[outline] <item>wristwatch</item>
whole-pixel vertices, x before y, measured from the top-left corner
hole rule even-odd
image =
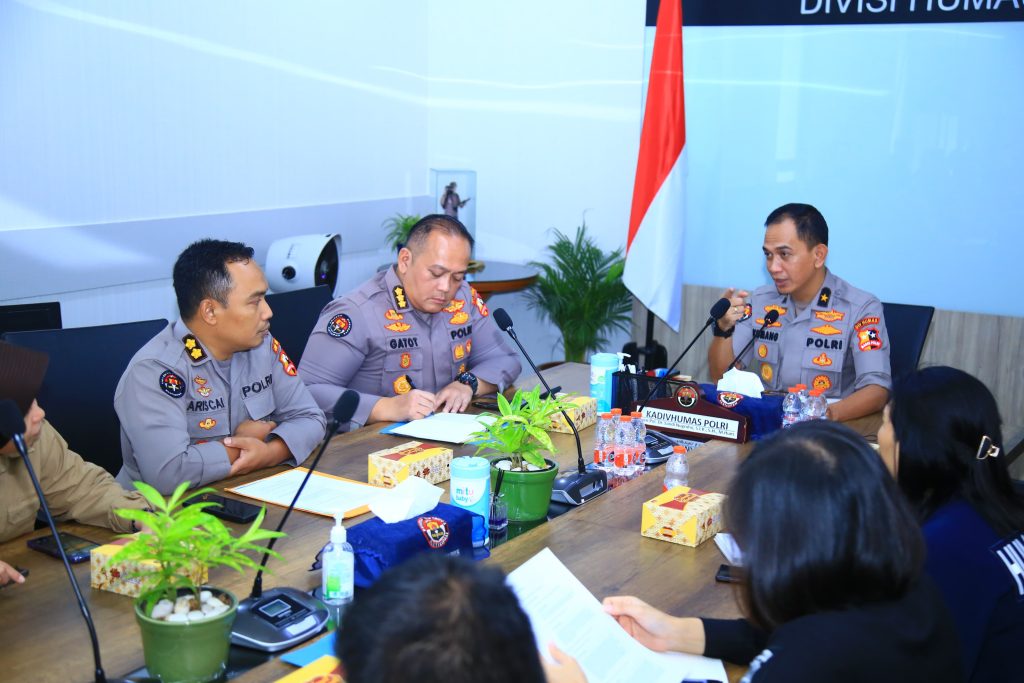
[[[730,338],[733,334],[735,330],[735,325],[727,331],[721,330],[716,321],[712,326],[713,336],[723,338]]]
[[[470,387],[474,396],[477,392],[478,386],[478,379],[474,374],[468,371],[460,373],[456,378],[456,381]]]

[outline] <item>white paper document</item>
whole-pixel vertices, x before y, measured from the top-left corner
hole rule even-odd
[[[381,488],[314,471],[296,504],[296,509],[330,517],[340,510],[346,518],[367,512],[367,506],[378,494]],[[289,506],[306,474],[307,468],[295,468],[251,483],[227,489],[234,493],[280,506]]]
[[[630,681],[643,681],[647,683],[678,683],[685,678],[727,681],[722,661],[678,653],[656,653],[643,646],[626,633],[579,580],[546,548],[508,575],[508,582],[516,594],[533,627],[540,651],[547,657],[547,643],[552,642],[577,660],[591,683]]]
[[[458,413],[435,413],[427,417],[411,421],[405,424],[387,431],[387,433],[431,441],[437,441],[460,444],[467,443],[470,439],[470,435],[484,428],[481,420],[486,421],[495,419],[472,414]]]

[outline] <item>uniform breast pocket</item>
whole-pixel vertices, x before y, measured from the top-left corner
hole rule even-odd
[[[745,358],[740,360],[745,362],[746,366],[755,368],[759,367],[761,363],[768,363],[776,367],[779,360],[779,353],[778,344],[774,342],[759,339],[755,339],[753,345],[752,349],[745,354]]]
[[[186,418],[188,422],[188,432],[192,443],[211,440],[225,436],[230,435],[230,421],[226,410],[204,412],[186,412]]]
[[[251,420],[260,420],[268,418],[275,410],[276,405],[274,397],[269,388],[255,395],[251,395],[243,400],[247,412]]]
[[[804,349],[801,366],[801,380],[810,389],[819,388],[824,390],[826,396],[838,396],[844,360],[844,353],[840,350],[823,349],[815,346],[810,346]]]
[[[383,384],[382,389],[385,393],[390,392],[397,394],[407,393],[411,388],[423,388],[423,360],[422,353],[417,350],[406,351],[391,353],[386,356],[384,362]],[[412,386],[406,381],[405,376],[412,380]]]

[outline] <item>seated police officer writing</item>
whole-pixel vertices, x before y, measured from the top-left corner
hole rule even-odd
[[[463,412],[474,396],[502,390],[517,378],[522,367],[503,339],[481,296],[464,280],[474,239],[457,219],[437,214],[424,217],[412,228],[406,246],[399,251],[397,263],[324,308],[312,332],[301,362],[300,373],[319,405],[329,410],[345,388],[360,392],[359,407],[352,421],[357,425],[378,421],[401,421],[425,417],[432,412]]]
[[[763,246],[767,269],[774,283],[749,292],[730,288],[722,294],[732,305],[714,327],[708,357],[711,377],[715,381],[723,375],[735,355],[754,337],[754,344],[736,364],[759,374],[767,390],[784,390],[799,383],[824,390],[824,397],[838,400],[829,404],[828,417],[834,420],[849,420],[879,411],[887,404],[891,382],[888,339],[881,303],[875,296],[855,288],[832,273],[824,266],[828,252],[828,227],[821,213],[811,205],[794,203],[781,206],[768,216]],[[766,312],[778,311],[778,320],[762,330]]]
[[[268,331],[272,312],[264,297],[268,286],[262,271],[253,259],[253,249],[240,243],[204,239],[187,247],[175,262],[173,280],[181,317],[148,342],[133,358],[116,388],[114,402],[121,425],[123,465],[117,480],[127,488],[136,480],[146,481],[165,494],[187,479],[194,486],[286,462],[294,463],[305,458],[325,434],[325,418],[297,374],[296,366]]]
[[[118,508],[144,508],[148,505],[139,492],[127,492],[102,467],[83,461],[67,444],[45,418],[45,413],[35,399],[42,384],[48,362],[47,356],[40,352],[0,342],[0,400],[12,399],[24,416],[24,426],[17,429],[23,434],[29,457],[51,511],[57,519],[74,519],[84,523],[103,526],[122,532],[134,531],[132,524],[113,513]],[[20,457],[10,434],[0,434],[0,543],[33,530],[40,505],[28,471]],[[10,582],[23,583],[25,579],[10,565],[0,560],[0,587]]]

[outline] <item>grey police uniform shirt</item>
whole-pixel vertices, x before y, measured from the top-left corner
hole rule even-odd
[[[741,360],[744,368],[759,374],[767,389],[782,391],[799,383],[807,384],[808,389],[823,387],[827,398],[843,398],[866,385],[878,385],[890,390],[892,385],[889,354],[889,344],[881,303],[875,296],[858,289],[826,270],[826,276],[819,294],[798,315],[790,296],[779,294],[774,285],[760,287],[753,292],[743,318],[737,324],[732,339],[733,353],[739,353],[753,337],[757,339]],[[761,331],[765,314],[773,308],[780,313],[777,322]]]
[[[415,310],[410,304],[395,270],[391,267],[377,274],[354,291],[334,300],[324,308],[311,334],[300,364],[300,373],[318,404],[326,411],[330,411],[343,390],[352,389],[360,393],[360,402],[352,421],[354,426],[365,425],[373,407],[380,398],[406,393],[412,388],[435,392],[450,384],[464,369],[503,389],[519,376],[521,365],[514,353],[506,344],[486,305],[469,283],[463,282],[448,306],[439,313],[431,314]]]
[[[146,344],[132,359],[115,389],[114,406],[121,424],[122,467],[116,479],[127,488],[140,479],[167,494],[186,479],[194,487],[222,479],[229,475],[230,465],[224,446],[218,441],[234,433],[239,424],[247,420],[270,420],[278,423],[271,433],[284,441],[294,457],[290,464],[304,460],[326,433],[326,419],[297,374],[297,369],[278,342],[269,335],[258,348],[233,354],[229,361],[219,362],[209,355],[180,319],[167,327]]]

